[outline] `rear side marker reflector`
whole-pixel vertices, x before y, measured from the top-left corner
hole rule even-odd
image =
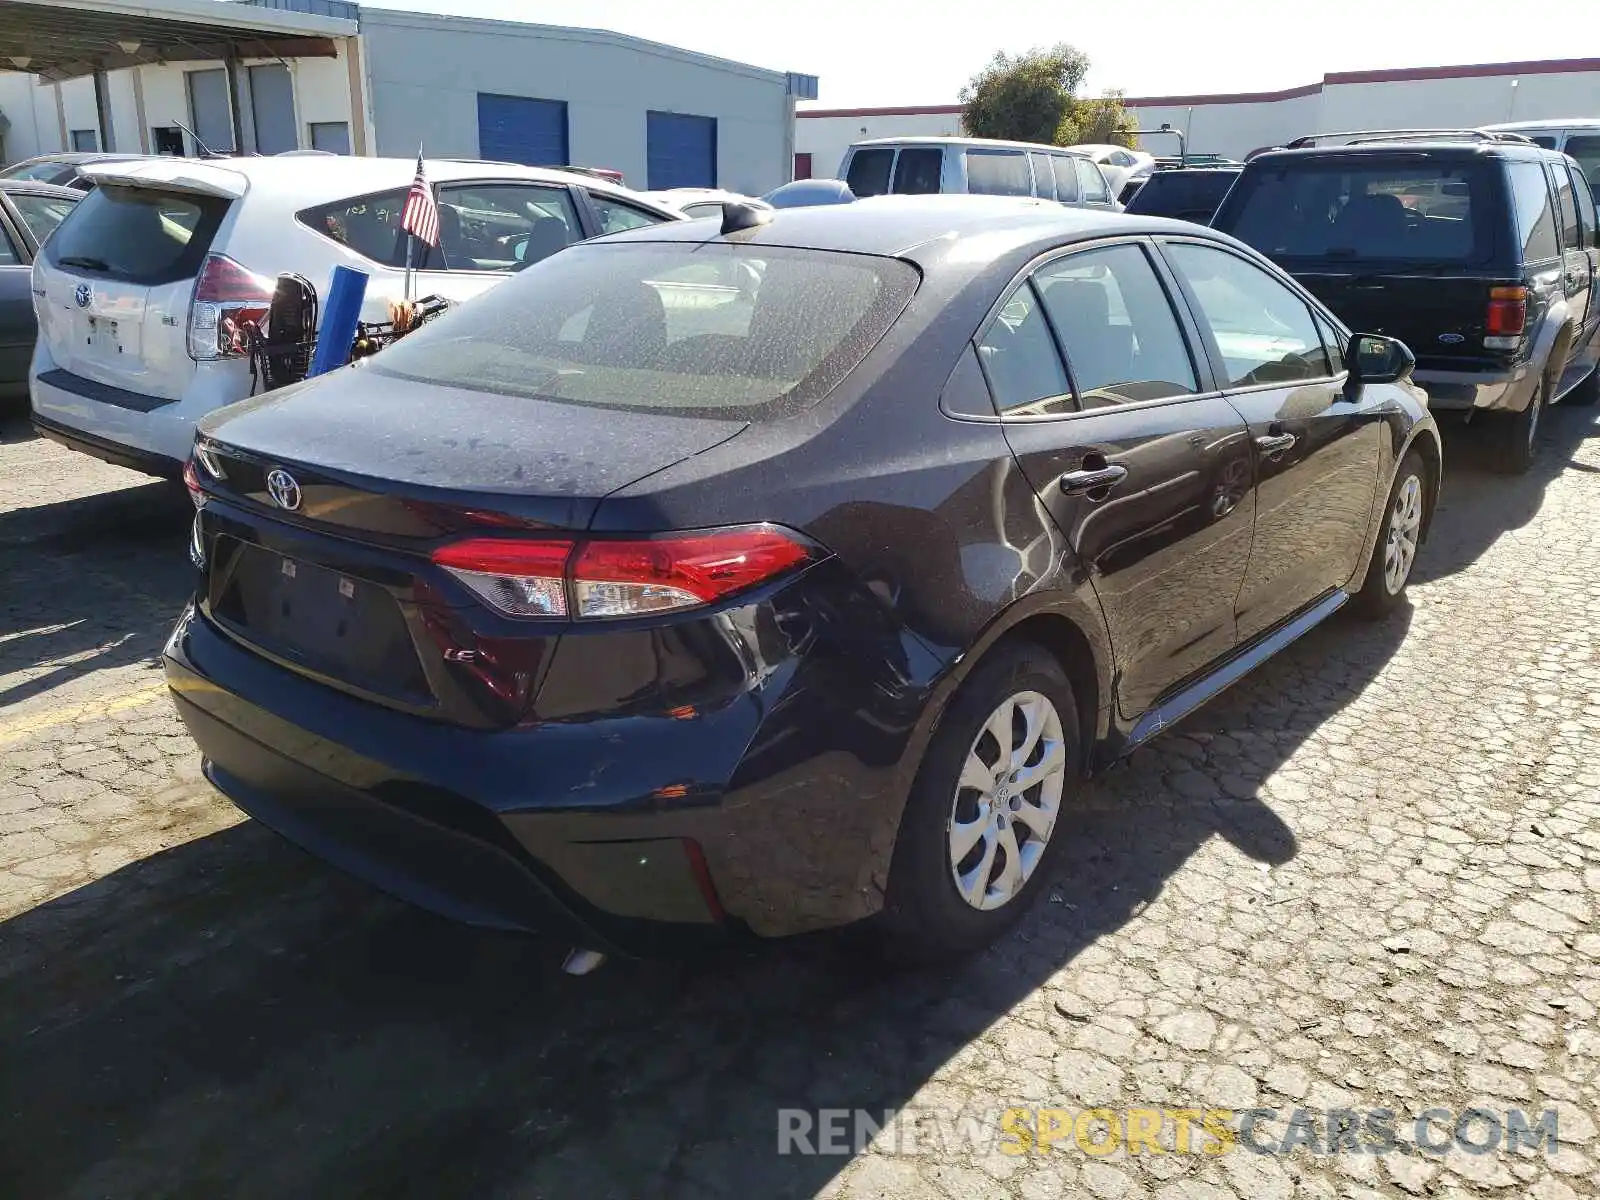
[[[700,607],[773,579],[814,559],[814,550],[791,533],[774,526],[762,525],[640,539],[610,540],[476,538],[438,548],[431,558],[497,611],[519,617],[606,619],[627,618]]]

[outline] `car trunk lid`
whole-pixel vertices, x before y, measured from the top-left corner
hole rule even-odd
[[[554,539],[584,531],[604,496],[739,434],[744,422],[607,411],[420,384],[356,368],[243,403],[203,424],[197,475],[219,500],[202,507],[203,609],[224,630],[280,665],[391,707],[468,726],[501,728],[522,718],[567,623],[564,618],[515,618],[495,611],[431,557],[438,548],[473,538]]]

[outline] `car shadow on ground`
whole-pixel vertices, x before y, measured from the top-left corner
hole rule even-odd
[[[1219,835],[1250,860],[1281,865],[1296,853],[1295,836],[1255,789],[1315,730],[1373,680],[1405,635],[1409,608],[1376,626],[1339,619],[1313,632],[1213,705],[1093,784],[1072,812],[1068,850],[1045,900],[991,950],[957,967],[908,975],[885,971],[851,937],[823,936],[685,963],[615,962],[581,980],[557,972],[564,945],[468,930],[416,912],[336,876],[251,822],[158,854],[0,925],[0,1094],[11,1098],[0,1138],[9,1191],[29,1197],[136,1195],[472,1197],[814,1196],[850,1159],[777,1155],[778,1109],[902,1109],[947,1061],[1020,1006],[1063,1046],[1072,1029],[1038,991],[1102,936],[1133,920],[1198,849]],[[1228,781],[1203,767],[1208,742],[1223,737],[1250,747]]]
[[[194,583],[186,548],[191,509],[184,490],[156,482],[0,514],[0,676],[19,674],[19,680],[0,688],[0,708],[19,703],[92,672],[154,659]]]
[[[1444,478],[1435,525],[1457,511],[1476,514],[1477,520],[1451,523],[1451,538],[1432,537],[1419,554],[1413,578],[1416,583],[1444,577],[1470,566],[1505,532],[1526,526],[1538,515],[1550,483],[1566,471],[1594,472],[1600,469],[1574,460],[1585,441],[1600,436],[1599,408],[1560,404],[1543,414],[1535,461],[1527,473],[1516,477],[1497,472],[1493,466],[1494,444],[1502,432],[1494,421],[1477,420],[1468,426],[1455,414],[1440,414],[1439,421],[1444,450]]]

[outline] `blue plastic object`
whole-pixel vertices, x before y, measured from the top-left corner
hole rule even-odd
[[[346,365],[349,361],[369,278],[366,273],[343,265],[333,267],[327,300],[323,307],[323,318],[311,364],[306,377],[314,377]]]

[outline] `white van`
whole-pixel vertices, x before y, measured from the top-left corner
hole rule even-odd
[[[1088,154],[1055,146],[976,138],[936,137],[873,138],[850,146],[840,167],[840,176],[858,198],[887,194],[982,194],[1042,198],[1077,207],[1121,211],[1102,171]]]
[[[1546,148],[1560,150],[1578,162],[1595,190],[1600,192],[1600,117],[1511,122],[1485,126],[1486,130],[1519,134]]]

